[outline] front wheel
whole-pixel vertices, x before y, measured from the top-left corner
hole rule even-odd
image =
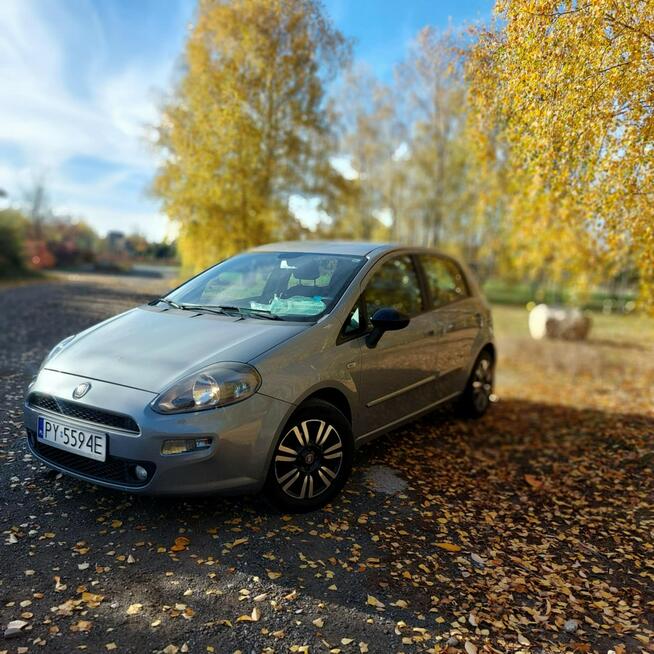
[[[466,417],[478,418],[484,415],[488,409],[490,405],[493,392],[494,372],[494,361],[492,355],[487,351],[482,351],[478,357],[474,365],[465,389],[460,399],[459,408],[462,415]]]
[[[326,504],[342,489],[351,471],[353,455],[353,438],[350,424],[343,414],[332,405],[321,400],[311,400],[299,408],[286,425],[275,447],[266,483],[266,492],[269,499],[280,509],[299,512],[314,510]]]

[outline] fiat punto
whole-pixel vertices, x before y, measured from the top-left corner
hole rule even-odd
[[[458,261],[437,251],[377,243],[304,241],[266,245],[224,260],[165,295],[65,339],[48,354],[26,394],[24,417],[31,453],[46,465],[75,477],[119,490],[149,494],[236,493],[266,489],[266,495],[286,510],[309,510],[321,506],[336,495],[348,479],[356,447],[451,400],[468,417],[484,415],[492,398],[495,351],[490,310],[470,272]]]

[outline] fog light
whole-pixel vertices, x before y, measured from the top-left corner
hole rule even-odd
[[[177,439],[173,440],[167,440],[163,442],[161,450],[162,455],[170,455],[179,454],[192,451],[194,448],[194,442],[191,440],[180,440]]]
[[[134,473],[136,477],[139,481],[146,481],[148,477],[148,473],[146,469],[140,465],[136,465],[134,469]]]
[[[211,446],[212,440],[212,439],[207,437],[205,438],[201,438],[195,439],[195,448],[196,450],[209,448]]]
[[[184,439],[166,440],[162,442],[161,455],[171,455],[187,453],[208,448],[212,445],[212,438],[208,437],[192,439]]]

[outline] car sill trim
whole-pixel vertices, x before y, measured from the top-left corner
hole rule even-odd
[[[449,401],[462,394],[462,391],[457,391],[417,410],[402,417],[364,434],[356,438],[357,444],[374,436],[381,433],[387,432],[397,425],[410,420],[417,416],[425,413],[448,401]]]
[[[380,397],[367,403],[365,407],[370,408],[376,406],[386,401],[394,398],[436,380],[436,375],[431,375],[426,378],[407,386]]]

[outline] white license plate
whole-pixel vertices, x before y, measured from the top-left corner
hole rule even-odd
[[[107,438],[104,434],[54,422],[47,418],[39,415],[38,420],[37,438],[41,441],[58,448],[75,453],[79,455],[100,461],[106,461],[106,444]]]

